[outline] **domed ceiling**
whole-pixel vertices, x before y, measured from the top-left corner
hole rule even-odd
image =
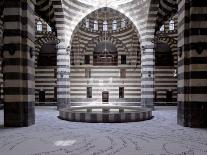
[[[104,20],[108,20],[119,19],[124,18],[126,19],[127,17],[121,13],[113,9],[106,7],[99,9],[93,12],[86,17],[87,18],[94,19],[98,19],[104,21]]]
[[[131,2],[131,1],[135,1],[133,0],[77,0],[79,1],[86,4],[96,6],[101,6],[102,7],[106,5],[108,6],[119,5]]]

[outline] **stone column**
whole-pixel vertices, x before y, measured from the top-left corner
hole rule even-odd
[[[70,48],[65,46],[63,43],[59,43],[57,47],[57,95],[58,109],[64,108],[70,106],[70,78],[69,80],[70,72]]]
[[[154,73],[155,63],[154,48],[154,44],[150,42],[146,42],[141,44],[141,81],[141,103],[142,107],[151,108],[153,111],[154,107],[154,81],[155,77]]]
[[[34,14],[34,9],[35,1],[31,0],[7,0],[3,2],[5,6],[4,15],[4,21],[3,56],[4,66],[3,64],[4,84],[4,125],[7,127],[22,127],[29,126],[35,123],[34,105],[35,101],[34,74],[34,55],[33,57],[35,35],[34,22],[35,21]]]
[[[207,127],[207,65],[207,48],[206,21],[206,16],[207,2],[202,0],[180,0],[178,8],[179,10],[178,25],[178,48],[179,46],[178,55],[178,98],[178,124],[188,127]]]

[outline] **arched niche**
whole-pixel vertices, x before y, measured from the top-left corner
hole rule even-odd
[[[111,42],[107,41],[103,41],[99,43],[98,43],[96,47],[94,48],[93,59],[93,65],[96,66],[117,66],[118,64],[118,53],[117,49]]]

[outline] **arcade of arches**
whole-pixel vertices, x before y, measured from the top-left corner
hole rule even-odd
[[[156,1],[132,0],[128,2],[121,2],[109,1],[106,3],[97,2],[93,4],[92,2],[85,3],[81,1],[73,2],[69,3],[56,0],[42,2],[38,0],[36,2],[23,0],[14,2],[4,1],[1,5],[1,67],[2,74],[1,79],[1,100],[4,105],[5,117],[5,126],[26,126],[34,124],[34,103],[41,104],[39,92],[43,90],[43,102],[53,103],[57,103],[59,108],[74,104],[81,105],[83,100],[86,102],[98,101],[101,92],[100,81],[104,86],[107,83],[113,87],[102,88],[106,89],[110,92],[110,101],[116,103],[133,105],[135,104],[152,108],[157,104],[178,104],[178,123],[184,126],[197,127],[206,126],[206,85],[205,18],[205,2],[197,1],[199,2],[183,0],[178,3],[173,0],[163,0],[162,3]],[[92,98],[87,99],[86,87],[92,87]],[[124,98],[119,98],[119,87],[124,87]],[[13,22],[17,26],[11,26]],[[16,17],[22,17],[22,20]],[[20,14],[19,10],[23,10]]]
[[[0,2],[0,44],[1,56],[0,61],[1,65],[0,72],[0,106],[4,114],[4,127],[25,127],[35,124],[35,106],[56,106],[60,109],[72,106],[83,106],[92,104],[98,106],[103,104],[103,91],[108,93],[107,103],[118,106],[138,106],[155,110],[157,106],[177,106],[177,124],[187,127],[203,128],[207,127],[207,40],[206,32],[207,28],[206,19],[207,11],[207,3],[203,0],[125,0],[113,0],[97,1],[69,0],[65,1],[59,0],[5,0]]]

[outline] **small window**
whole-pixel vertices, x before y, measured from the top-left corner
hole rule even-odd
[[[121,64],[126,64],[126,55],[121,55]]]
[[[87,78],[91,78],[91,69],[87,68],[85,70],[85,77]]]
[[[124,87],[119,87],[119,98],[124,98]]]
[[[96,30],[97,32],[98,28],[98,21],[96,19],[94,22],[94,30]]]
[[[127,20],[123,19],[121,21],[121,28],[124,28],[126,25],[126,21]]]
[[[161,33],[162,32],[165,31],[165,26],[163,24],[160,28]]]
[[[85,55],[85,64],[90,64],[90,55]]]
[[[50,32],[52,31],[50,26],[48,24],[47,26],[47,31]]]
[[[113,26],[112,27],[114,31],[117,30],[117,21],[115,20],[113,20]]]
[[[92,98],[92,87],[87,87],[87,98]]]
[[[120,78],[126,78],[126,69],[121,69],[120,72]]]
[[[85,23],[86,28],[89,28],[89,19],[87,19],[86,18]]]
[[[103,24],[103,31],[107,31],[108,29],[108,25],[107,21],[104,21]]]
[[[41,32],[42,30],[42,22],[40,21],[37,22],[37,27],[36,27],[38,32]]]
[[[175,25],[174,20],[170,20],[169,25],[169,30],[172,31],[175,29]]]

